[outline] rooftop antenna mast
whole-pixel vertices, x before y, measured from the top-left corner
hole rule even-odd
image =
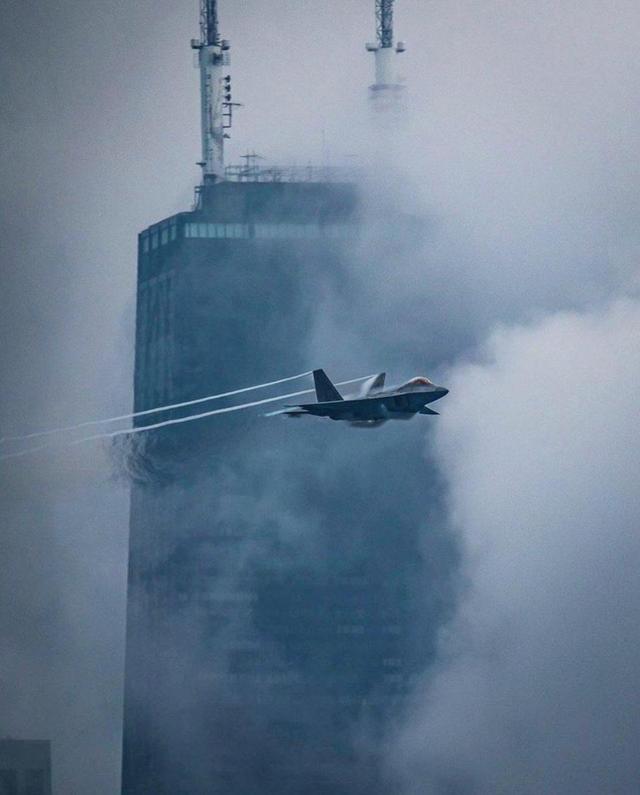
[[[202,166],[203,184],[223,180],[225,175],[224,156],[224,141],[229,138],[229,133],[232,123],[233,108],[240,104],[232,102],[231,91],[231,78],[228,73],[230,42],[220,37],[218,17],[218,0],[200,0],[200,38],[191,40],[191,47],[198,52],[198,64],[200,72],[201,92],[201,119],[202,155],[198,165]]]
[[[200,11],[201,19],[201,39],[208,45],[218,45],[220,41],[218,25],[218,17],[217,0],[201,0],[201,7]]]
[[[370,87],[370,96],[378,108],[387,108],[395,103],[404,86],[399,82],[396,68],[396,56],[406,50],[403,42],[398,42],[394,47],[393,14],[394,0],[375,0],[376,31],[377,39],[376,43],[367,43],[366,49],[375,54],[375,82]]]

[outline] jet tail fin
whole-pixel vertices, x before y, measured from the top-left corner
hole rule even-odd
[[[313,375],[316,394],[318,402],[326,402],[343,400],[341,395],[322,369],[313,370]]]
[[[362,396],[366,396],[374,390],[379,390],[384,387],[386,374],[383,372],[371,377],[364,382],[361,387],[360,393]]]

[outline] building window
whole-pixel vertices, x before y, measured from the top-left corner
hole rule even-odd
[[[241,224],[235,224],[236,236],[238,238],[244,238],[248,237],[249,231],[247,225]]]
[[[157,249],[159,241],[158,234],[157,232],[153,232],[151,236],[151,248],[153,249]]]
[[[177,237],[177,224],[173,221],[170,228],[170,239],[171,241],[175,241]]]
[[[142,248],[143,253],[148,253],[149,249],[149,238],[148,234],[145,233],[141,238]]]
[[[161,245],[165,245],[168,243],[169,237],[169,231],[167,227],[166,227],[162,229],[161,234]]]

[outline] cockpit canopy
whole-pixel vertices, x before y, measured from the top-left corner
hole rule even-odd
[[[423,376],[419,376],[411,379],[400,387],[403,389],[420,388],[426,386],[435,386],[427,377]]]

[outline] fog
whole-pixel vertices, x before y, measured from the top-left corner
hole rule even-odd
[[[637,642],[633,621],[636,506],[632,484],[633,386],[639,379],[632,332],[637,330],[638,167],[640,67],[636,53],[640,15],[636,3],[397,2],[396,34],[406,41],[407,110],[392,138],[376,133],[365,102],[373,67],[362,43],[373,38],[372,2],[247,2],[221,5],[221,29],[232,42],[234,100],[240,101],[228,161],[253,148],[274,163],[353,162],[366,169],[368,232],[353,255],[352,292],[327,296],[316,319],[309,367],[387,369],[402,377],[425,369],[452,388],[434,437],[424,442],[428,462],[446,491],[449,535],[463,550],[456,617],[442,636],[438,662],[426,674],[388,756],[410,791],[569,791],[631,791],[638,727],[631,717]],[[128,411],[131,403],[136,234],[141,228],[190,204],[199,150],[198,83],[187,41],[197,33],[197,3],[33,3],[5,3],[0,54],[6,109],[0,122],[3,146],[0,436]],[[69,794],[118,790],[128,493],[106,449],[98,446],[20,459],[2,467],[2,690],[0,734],[53,738],[55,786]],[[400,240],[385,223],[390,207],[416,217],[425,235]]]
[[[576,793],[634,792],[638,779],[638,715],[639,583],[637,573],[640,551],[637,529],[640,513],[634,456],[640,430],[635,397],[640,381],[638,346],[640,307],[637,301],[624,300],[584,313],[560,313],[528,326],[500,330],[483,346],[481,363],[456,366],[449,376],[453,397],[437,433],[434,449],[448,480],[450,518],[464,548],[457,615],[441,635],[439,660],[412,704],[411,715],[398,740],[394,760],[407,782],[407,793],[469,792]]]

